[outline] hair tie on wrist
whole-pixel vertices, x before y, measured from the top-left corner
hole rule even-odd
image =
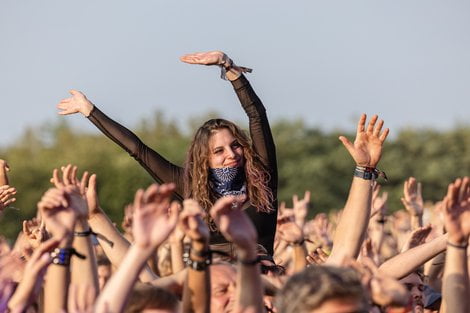
[[[97,236],[97,233],[93,232],[93,231],[90,227],[87,231],[81,232],[74,232],[74,236],[79,237],[87,237],[91,235]]]
[[[229,58],[227,60],[223,60],[225,61],[221,64],[217,64],[221,67],[221,79],[226,80],[227,80],[226,74],[229,72],[233,69],[240,71],[242,73],[251,73],[253,70],[250,68],[245,67],[241,66],[234,65],[233,61]]]
[[[447,240],[447,245],[458,249],[467,249],[468,245],[468,241],[466,244],[460,245],[452,243],[448,241]]]

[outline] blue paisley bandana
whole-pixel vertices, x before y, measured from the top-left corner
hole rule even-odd
[[[246,194],[245,172],[243,167],[228,167],[224,168],[209,168],[209,178],[210,184],[212,188],[217,194],[221,196],[234,195],[239,195]]]

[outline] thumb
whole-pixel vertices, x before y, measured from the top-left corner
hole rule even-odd
[[[353,155],[354,149],[353,144],[345,137],[344,136],[340,136],[339,139],[351,155]]]
[[[402,203],[405,207],[407,206],[407,202],[403,197],[401,198],[400,199]]]

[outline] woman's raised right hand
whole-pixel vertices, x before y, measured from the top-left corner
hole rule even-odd
[[[72,96],[68,98],[61,100],[57,107],[60,111],[57,114],[63,115],[67,115],[76,113],[80,112],[87,117],[89,116],[94,106],[86,97],[82,92],[75,90],[70,90],[69,92]]]

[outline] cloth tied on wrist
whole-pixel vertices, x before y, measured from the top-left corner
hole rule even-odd
[[[211,188],[220,196],[235,195],[242,195],[246,194],[245,172],[243,167],[227,167],[223,168],[209,168],[209,180]]]

